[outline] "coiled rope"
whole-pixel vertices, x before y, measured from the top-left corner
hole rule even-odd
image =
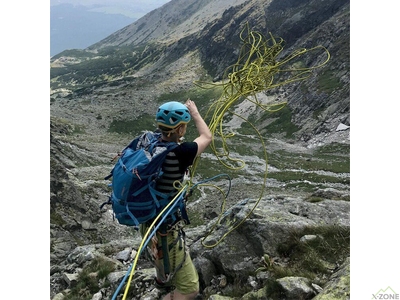
[[[257,135],[263,150],[263,158],[265,162],[265,170],[260,190],[260,195],[253,207],[243,219],[235,224],[231,224],[229,230],[216,242],[208,245],[205,240],[220,222],[221,216],[202,241],[203,246],[211,248],[217,245],[231,232],[241,225],[257,207],[264,193],[266,184],[268,160],[264,140],[257,128],[250,121],[233,110],[234,106],[246,100],[253,106],[267,112],[277,112],[286,106],[286,101],[267,104],[262,103],[257,97],[257,93],[264,92],[294,82],[304,80],[312,75],[312,70],[324,66],[330,59],[329,51],[324,46],[317,46],[310,49],[303,48],[295,50],[282,59],[278,59],[284,48],[284,40],[269,33],[270,37],[268,39],[261,33],[250,29],[247,22],[240,34],[242,44],[237,62],[225,70],[222,82],[216,83],[197,81],[193,83],[201,88],[208,89],[222,86],[222,93],[219,99],[211,104],[205,116],[206,120],[210,119],[208,124],[213,137],[210,147],[220,163],[228,169],[235,171],[245,168],[245,161],[230,154],[228,139],[235,137],[234,133],[224,126],[224,121],[229,117],[236,116],[249,125]],[[310,52],[311,51],[322,50],[326,57],[322,62],[315,66],[309,67],[295,67],[295,59]],[[191,169],[194,175],[199,160],[197,157]]]

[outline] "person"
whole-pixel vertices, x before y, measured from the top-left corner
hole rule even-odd
[[[176,181],[183,182],[185,174],[189,166],[193,164],[195,158],[207,149],[212,140],[212,135],[210,130],[200,114],[196,105],[192,100],[188,99],[185,104],[175,101],[165,103],[158,108],[156,115],[157,128],[161,131],[163,141],[178,143],[178,146],[168,154],[162,166],[163,174],[157,181],[156,186],[156,190],[163,193],[168,193],[177,194]],[[167,294],[161,299],[187,300],[194,299],[199,292],[199,277],[185,244],[184,221],[177,216],[177,221],[168,225],[161,224],[160,229],[155,236],[153,236],[147,247],[147,255],[151,260],[156,269],[155,286]],[[181,142],[186,133],[187,125],[192,118],[198,131],[198,135],[193,142]],[[151,223],[151,222],[140,225],[140,232],[143,238]],[[164,259],[167,251],[168,264],[167,271]],[[162,240],[169,246],[163,248]]]

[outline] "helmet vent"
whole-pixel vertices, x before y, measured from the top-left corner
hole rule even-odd
[[[156,118],[158,125],[165,126],[169,128],[174,128],[182,123],[187,123],[191,120],[190,114],[187,108],[184,104],[175,101],[171,101],[166,103],[159,107],[158,112],[157,110]]]

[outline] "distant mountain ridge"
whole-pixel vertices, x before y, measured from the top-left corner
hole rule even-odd
[[[122,28],[130,24],[137,19],[131,18],[121,14],[111,14],[94,11],[90,8],[81,5],[77,6],[70,4],[61,4],[50,7],[50,57],[68,49],[84,49]]]

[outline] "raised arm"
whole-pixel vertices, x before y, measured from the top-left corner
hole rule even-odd
[[[198,148],[197,155],[200,155],[208,147],[212,140],[212,134],[208,126],[203,119],[200,114],[195,103],[192,100],[188,99],[185,104],[186,105],[193,120],[198,131],[199,135],[194,141],[198,144]]]

